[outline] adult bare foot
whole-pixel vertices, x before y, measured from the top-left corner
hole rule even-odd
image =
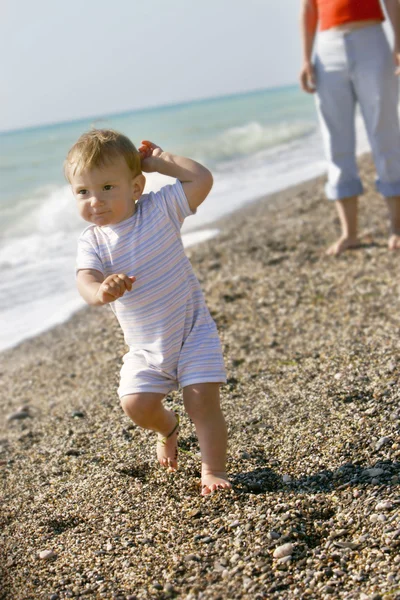
[[[226,472],[210,472],[208,473],[203,473],[201,482],[202,488],[201,495],[206,496],[214,492],[218,489],[227,489],[231,488],[231,484],[228,479]]]
[[[399,250],[400,248],[400,234],[393,234],[389,237],[388,246],[389,250]]]
[[[175,417],[176,422],[168,435],[164,437],[159,433],[157,437],[157,457],[160,464],[170,472],[176,471],[178,466],[177,460],[178,456],[178,448],[177,441],[179,430],[179,416],[172,411],[171,412]]]
[[[358,238],[352,238],[341,236],[335,243],[330,246],[326,252],[327,255],[336,256],[340,255],[340,254],[349,249],[356,248],[360,246],[360,242]]]

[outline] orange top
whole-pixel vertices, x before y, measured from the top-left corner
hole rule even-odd
[[[322,31],[353,21],[378,20],[383,21],[385,18],[379,0],[316,0],[319,18],[319,29]]]

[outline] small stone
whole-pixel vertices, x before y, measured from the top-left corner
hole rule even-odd
[[[293,544],[291,543],[286,543],[284,544],[279,546],[275,549],[273,553],[273,557],[278,559],[281,558],[292,555],[294,548]]]
[[[84,412],[77,410],[76,410],[72,412],[71,415],[72,418],[84,418],[86,416]]]
[[[380,468],[368,468],[370,469],[365,469],[363,472],[363,474],[367,475],[367,476],[372,478],[381,476],[384,472],[384,470]]]
[[[330,539],[334,539],[345,536],[347,534],[347,530],[345,529],[341,529],[339,530],[334,530],[330,535]]]
[[[164,588],[164,591],[168,594],[173,594],[175,593],[175,589],[173,585],[171,583],[167,583]]]
[[[392,502],[388,501],[381,501],[383,502],[379,502],[376,506],[375,509],[379,511],[382,510],[390,510],[394,507],[393,506]]]
[[[280,558],[277,560],[278,564],[284,565],[285,564],[289,564],[291,561],[291,555],[287,555],[289,556],[284,556]]]
[[[381,522],[386,522],[387,520],[387,519],[386,515],[381,513],[381,514],[378,515],[378,520]]]
[[[268,532],[268,536],[271,540],[275,540],[280,538],[281,537],[280,533],[277,532],[273,530],[272,530]]]
[[[19,410],[21,411],[14,412],[7,416],[7,421],[20,420],[22,420],[30,417],[31,416],[28,411],[24,410]]]
[[[291,482],[292,480],[291,476],[286,474],[285,473],[282,477],[282,479],[283,483],[287,484]]]
[[[152,585],[153,588],[157,590],[163,590],[163,586],[158,582],[153,582]]]
[[[58,593],[54,593],[50,595],[49,600],[58,600],[59,598],[59,597]]]
[[[57,556],[57,555],[52,549],[50,550],[44,550],[39,552],[39,558],[42,560],[51,560],[56,558]]]
[[[237,520],[236,520],[229,524],[230,528],[235,528],[239,526],[240,524],[241,523]]]
[[[381,437],[376,444],[375,447],[376,450],[380,450],[383,446],[389,443],[391,443],[391,439],[390,438],[385,436],[386,437]]]
[[[109,552],[113,550],[113,545],[110,543],[109,542],[106,546],[106,551]]]
[[[345,549],[349,549],[354,550],[360,547],[360,543],[356,542],[334,542],[334,545],[339,548]]]
[[[68,449],[65,453],[65,456],[80,456],[81,454],[81,452],[79,450],[71,448],[72,449]]]
[[[378,522],[379,518],[377,514],[374,513],[369,516],[369,520],[373,523],[374,523]]]
[[[194,554],[189,554],[185,556],[184,559],[187,562],[193,561],[197,562],[201,562],[199,561],[201,560],[199,556]]]

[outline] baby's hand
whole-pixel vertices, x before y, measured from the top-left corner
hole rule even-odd
[[[136,277],[131,277],[124,274],[114,274],[109,276],[101,283],[96,295],[102,304],[110,303],[123,296],[126,291],[131,291],[133,283],[136,281]]]
[[[157,160],[161,155],[163,151],[160,147],[153,143],[147,140],[143,140],[138,150],[141,156],[142,162],[141,164],[143,172],[149,173],[153,172],[157,172]]]

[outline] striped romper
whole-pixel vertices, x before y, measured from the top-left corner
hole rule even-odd
[[[118,392],[120,398],[126,395],[141,392],[155,392],[165,394],[172,390],[192,384],[206,382],[226,382],[226,377],[221,347],[216,327],[207,307],[199,284],[183,248],[180,232],[184,219],[192,213],[181,184],[178,180],[174,185],[165,186],[157,193],[143,194],[136,206],[136,211],[132,217],[119,223],[102,227],[91,225],[84,230],[78,241],[77,270],[93,269],[101,272],[104,277],[120,273],[136,277],[132,290],[110,304],[122,328],[129,351],[124,355]]]

